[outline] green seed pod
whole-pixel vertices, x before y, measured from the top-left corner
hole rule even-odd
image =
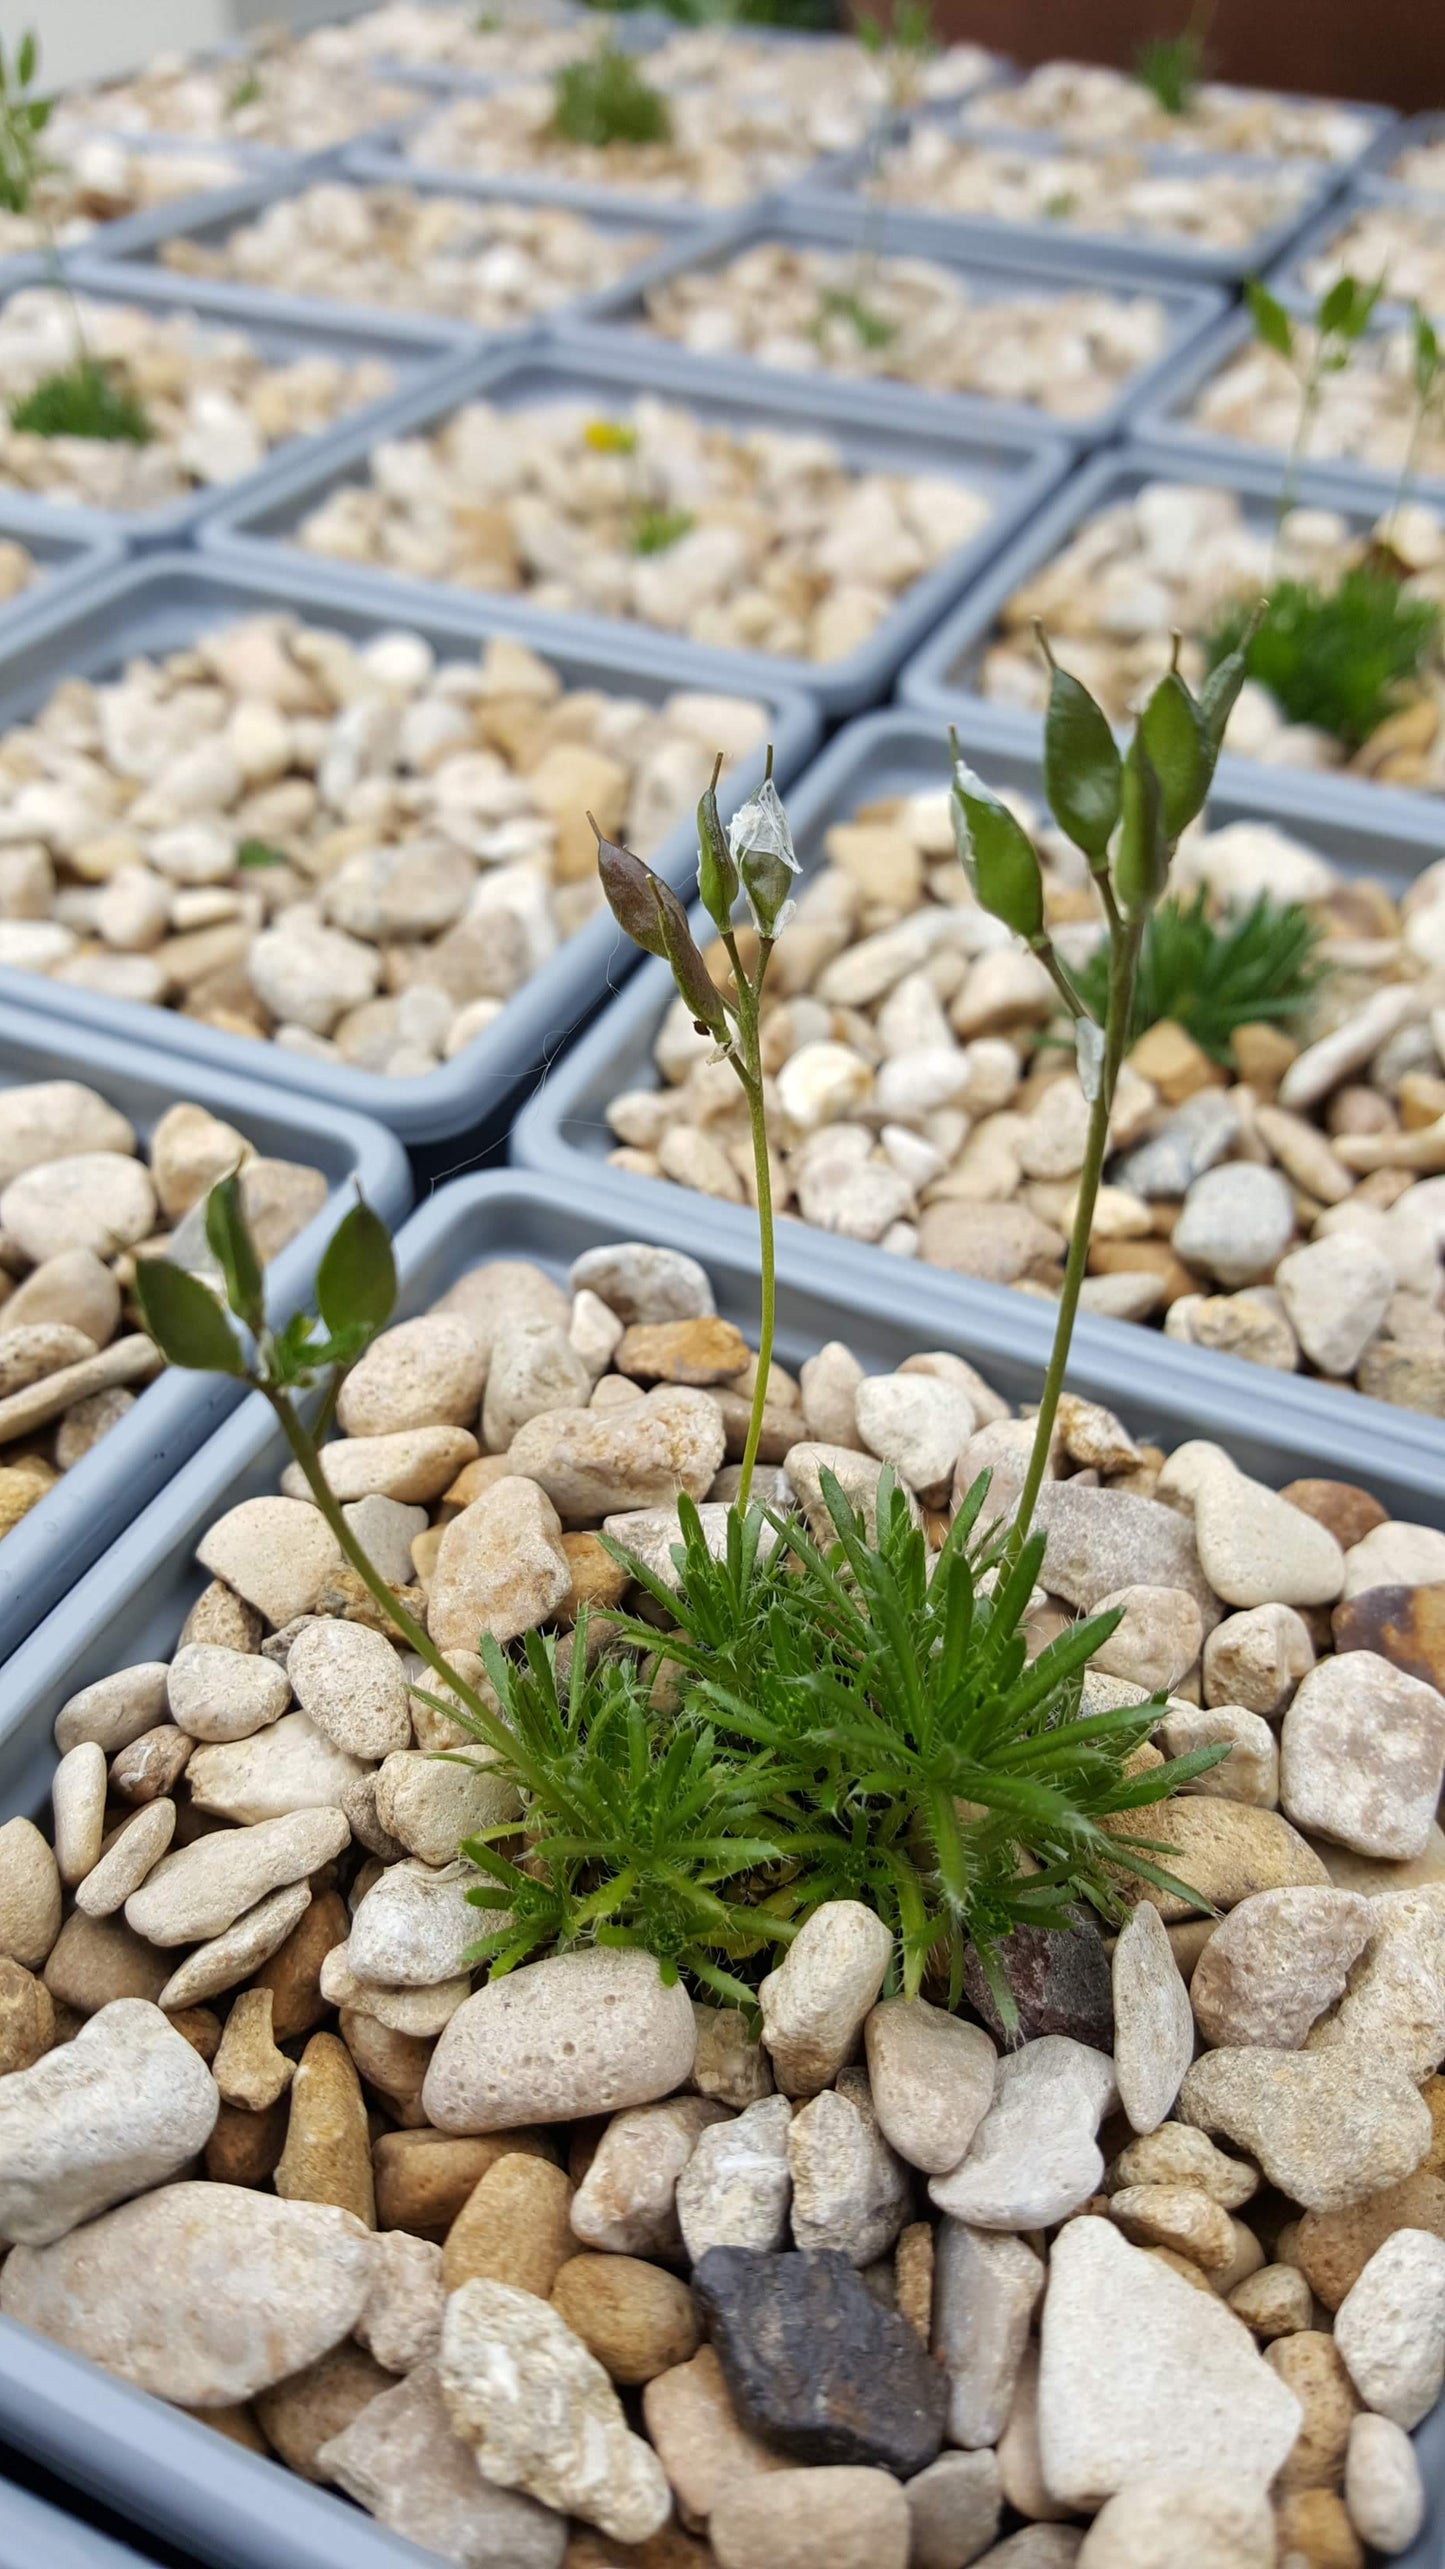
[[[1113,889],[1120,908],[1129,918],[1138,918],[1154,906],[1166,885],[1172,847],[1164,825],[1162,788],[1138,731],[1124,759],[1122,817],[1112,870]]]
[[[1159,785],[1164,835],[1174,844],[1202,808],[1213,772],[1212,744],[1200,710],[1177,671],[1170,670],[1154,689],[1139,719],[1139,735]]]
[[[1042,876],[1036,851],[1022,825],[962,759],[956,759],[951,811],[957,856],[980,905],[1026,941],[1042,935],[1044,925]]]
[[[727,1043],[730,1033],[723,1002],[707,970],[704,959],[691,934],[686,911],[677,896],[661,877],[652,875],[650,885],[666,958],[671,966],[679,993],[691,1011],[695,1023],[721,1043]]]
[[[699,849],[698,884],[700,897],[715,925],[724,933],[730,926],[741,882],[718,811],[716,787],[722,763],[720,758],[712,779],[697,806],[697,825]]]
[[[769,773],[756,794],[736,814],[729,829],[729,844],[759,937],[772,941],[780,934],[792,916],[791,880],[802,870],[795,853],[785,808]]]
[[[1056,821],[1097,871],[1103,867],[1122,806],[1122,760],[1107,719],[1086,687],[1050,659],[1050,690],[1046,716],[1043,765],[1046,796]]]

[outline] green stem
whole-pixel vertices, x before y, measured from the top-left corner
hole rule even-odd
[[[1279,545],[1285,519],[1295,505],[1298,483],[1320,394],[1324,352],[1322,339],[1317,346],[1302,388],[1301,408],[1294,438],[1288,453],[1276,511],[1270,571],[1271,585],[1277,575]]]
[[[1027,1539],[1046,1470],[1059,1402],[1063,1389],[1108,1142],[1109,1119],[1132,1014],[1134,982],[1145,920],[1126,921],[1112,939],[1104,1056],[1097,1090],[1091,1106],[1088,1132],[1055,1331],[1024,1485],[1008,1540],[1006,1558],[1017,1560]]]
[[[486,1743],[514,1771],[526,1775],[528,1765],[515,1736],[468,1683],[456,1672],[394,1590],[377,1571],[354,1534],[324,1474],[315,1443],[286,1392],[264,1382],[256,1384],[268,1400],[319,1511],[352,1568],[357,1572],[375,1602],[420,1658],[465,1707]],[[528,1776],[531,1789],[537,1789],[536,1781]]]
[[[734,936],[727,939],[735,975],[741,1060],[735,1062],[747,1102],[753,1149],[760,1252],[760,1327],[752,1404],[736,1502],[740,1511],[747,1510],[764,1420],[775,1327],[775,1263],[774,1216],[760,1040],[760,1001],[773,943],[767,939],[761,940],[755,984],[742,969]]]

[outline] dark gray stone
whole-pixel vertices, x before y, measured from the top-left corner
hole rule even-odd
[[[708,2250],[694,2271],[693,2283],[734,2404],[748,2429],[801,2463],[873,2465],[906,2479],[927,2466],[940,2451],[947,2408],[948,2382],[905,2319],[880,2306],[842,2252],[785,2253],[718,2247]]]
[[[967,2001],[1000,2044],[1009,2046],[1044,2035],[1065,2035],[1112,2054],[1114,2029],[1111,1968],[1101,1931],[1092,1918],[1080,1912],[1076,1926],[1059,1932],[1020,1926],[995,1947],[997,1961],[1016,2001],[1019,2022],[1013,2030],[1005,2027],[974,1948],[968,1947],[964,1968],[964,1990]]]

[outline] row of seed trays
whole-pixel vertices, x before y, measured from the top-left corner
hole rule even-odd
[[[824,1265],[769,1198],[783,1132],[774,1007],[817,938],[783,797],[766,782],[727,823],[705,791],[696,828],[704,944],[670,886],[619,840],[598,839],[598,876],[620,933],[665,963],[747,1116],[757,1226],[675,1221],[676,1196],[507,1174],[443,1187],[397,1241],[363,1203],[346,1213],[317,1269],[315,1316],[271,1333],[239,1178],[206,1198],[224,1300],[174,1262],[138,1261],[134,1292],[158,1351],[255,1393],[10,1662],[3,1725],[0,2430],[204,2563],[300,2569],[384,2569],[400,2539],[465,2569],[616,2569],[631,2557],[697,2569],[1239,2569],[1429,2557],[1427,2477],[1445,2367],[1445,2192],[1441,2156],[1445,1498],[1432,1457],[1180,1361],[1144,1364],[1088,1315]],[[1069,1277],[1082,1277],[1156,925],[1206,800],[1245,655],[1199,695],[1166,670],[1123,753],[1100,709],[1062,674],[1051,683],[1048,807],[1108,919],[1107,989],[1071,967],[1053,879],[996,779],[959,758],[945,787],[959,911],[1000,930],[987,952],[1072,992],[1089,1128],[1069,1223]]]

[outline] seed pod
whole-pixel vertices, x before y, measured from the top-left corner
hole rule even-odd
[[[1050,655],[1050,690],[1046,716],[1043,765],[1046,795],[1056,821],[1097,871],[1102,866],[1120,816],[1122,793],[1122,760],[1106,716],[1087,689],[1069,673],[1057,666]]]
[[[1121,911],[1135,919],[1153,907],[1165,887],[1172,848],[1164,826],[1161,787],[1140,735],[1137,731],[1124,761],[1122,819],[1112,870],[1113,888]]]
[[[710,977],[702,955],[692,936],[686,911],[677,896],[661,877],[654,874],[650,881],[665,954],[671,966],[678,991],[692,1013],[695,1023],[723,1044],[729,1040],[729,1028],[722,999]]]
[[[735,815],[729,830],[729,844],[758,934],[769,941],[780,935],[794,912],[789,883],[801,870],[794,848],[785,809],[769,774],[757,792]]]
[[[722,762],[719,758],[713,777],[697,806],[697,825],[699,848],[698,885],[701,899],[715,925],[722,931],[729,929],[741,882],[719,815],[716,788]]]
[[[1139,719],[1139,735],[1159,784],[1163,826],[1166,837],[1174,844],[1203,807],[1213,769],[1212,745],[1200,710],[1181,677],[1172,669],[1153,690]]]
[[[629,850],[604,838],[590,812],[588,818],[598,842],[598,871],[604,894],[620,927],[633,943],[659,959],[668,959],[652,887],[655,879],[651,870]]]
[[[1043,888],[1038,856],[1020,822],[960,758],[956,761],[951,807],[956,853],[980,905],[1027,941],[1043,932]]]

